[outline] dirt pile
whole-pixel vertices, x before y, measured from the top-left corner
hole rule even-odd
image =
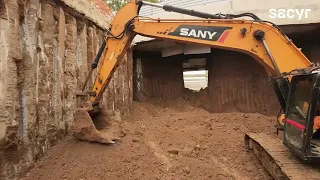
[[[273,126],[276,118],[255,114],[231,113],[211,114],[195,105],[190,105],[190,102],[182,98],[165,101],[159,100],[147,103],[133,103],[132,115],[122,120],[125,136],[115,144],[109,145],[104,145],[79,141],[71,137],[50,150],[47,156],[32,169],[25,179],[73,179],[77,180],[82,179],[120,179],[162,179],[166,180],[177,179],[272,179],[251,151],[246,150],[243,144],[244,134],[248,132],[263,132],[269,134],[274,134]]]

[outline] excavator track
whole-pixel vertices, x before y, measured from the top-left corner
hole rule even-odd
[[[273,136],[261,133],[249,133],[245,135],[245,144],[248,149],[253,150],[254,153],[261,162],[267,171],[271,174],[274,179],[279,180],[288,180],[286,179],[295,180],[304,180],[302,179],[311,180],[320,180],[320,171],[309,164],[307,164],[302,161],[291,152],[285,146],[280,139],[273,137]]]

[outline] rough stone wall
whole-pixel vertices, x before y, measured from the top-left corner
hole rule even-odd
[[[88,19],[85,15],[80,13],[66,5],[63,1],[39,0],[0,0],[0,103],[0,179],[18,179],[19,175],[25,173],[34,163],[39,158],[53,145],[66,134],[73,120],[73,113],[76,108],[75,95],[82,85],[91,63],[104,37],[104,28]],[[109,110],[111,116],[126,113],[132,101],[131,75],[132,59],[129,53],[124,59],[109,87],[105,94],[103,102]],[[91,86],[94,79],[94,74],[91,79]],[[115,92],[109,97],[108,92]]]

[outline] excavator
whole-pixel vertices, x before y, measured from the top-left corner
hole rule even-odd
[[[102,96],[113,74],[136,35],[185,43],[204,45],[217,48],[244,53],[252,57],[264,67],[271,83],[282,110],[283,114],[277,121],[277,129],[283,132],[282,140],[273,136],[259,133],[251,133],[245,134],[244,142],[246,147],[254,152],[267,170],[275,179],[320,179],[320,173],[312,164],[320,162],[320,138],[314,136],[314,118],[319,116],[320,82],[320,67],[315,67],[284,33],[276,24],[261,19],[252,13],[230,14],[212,14],[166,5],[158,4],[136,0],[132,0],[118,11],[106,33],[106,37],[101,46],[93,62],[88,76],[83,85],[82,92],[77,95],[77,103],[78,109],[74,115],[73,136],[83,140],[104,143],[113,143],[117,139],[96,129],[94,125],[94,114],[100,110]],[[171,12],[179,13],[195,17],[190,19],[162,19],[139,16],[139,11],[143,5],[151,6]],[[98,66],[98,70],[93,85],[90,90],[84,91],[93,72]]]

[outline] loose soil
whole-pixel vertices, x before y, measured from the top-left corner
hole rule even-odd
[[[122,120],[125,136],[114,144],[108,145],[80,141],[70,136],[51,149],[45,157],[37,163],[24,179],[26,180],[47,179],[94,180],[102,179],[119,180],[133,179],[138,180],[147,180],[208,179],[272,179],[251,151],[246,150],[243,144],[244,134],[248,132],[263,132],[275,136],[275,117],[270,117],[259,114],[227,113],[211,114],[199,107],[188,99],[181,99],[166,101],[156,101],[145,103],[134,102],[130,116]]]

